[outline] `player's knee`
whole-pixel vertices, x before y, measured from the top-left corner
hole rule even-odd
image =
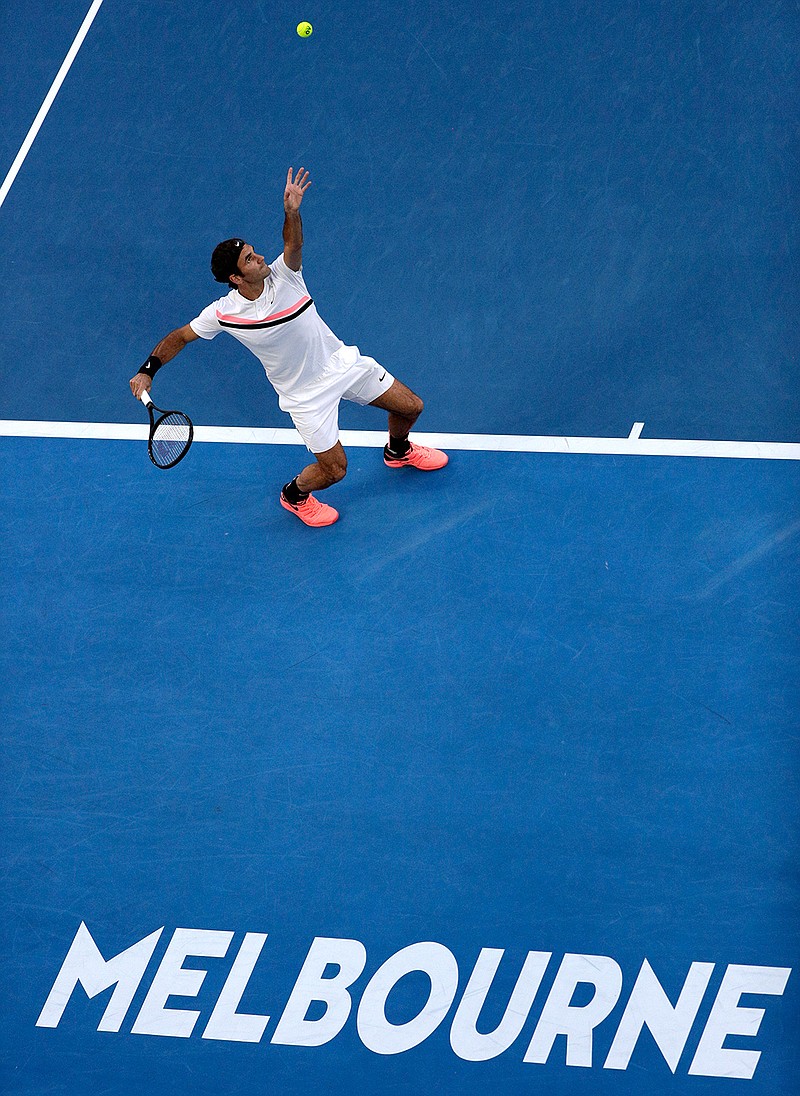
[[[327,480],[327,486],[337,483],[344,479],[347,471],[347,460],[346,456],[343,452],[340,456],[326,460],[323,466],[321,463],[321,469]]]
[[[415,417],[419,417],[424,408],[424,402],[420,397],[415,394],[412,397],[412,413]]]

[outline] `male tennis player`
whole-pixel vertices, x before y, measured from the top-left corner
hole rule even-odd
[[[311,182],[307,171],[289,169],[284,195],[283,253],[269,265],[244,239],[234,238],[220,243],[212,253],[211,268],[214,279],[231,287],[227,295],[207,306],[194,320],[163,338],[129,384],[136,398],[151,387],[154,373],[197,337],[209,340],[226,330],[258,357],[279,397],[279,406],[288,413],[315,461],[281,489],[280,504],[309,526],[327,526],[339,519],[338,511],[315,498],[312,491],[321,491],[344,478],[348,462],[339,438],[338,409],[342,398],[388,410],[389,443],[384,447],[384,462],[391,469],[413,467],[427,472],[441,468],[449,462],[446,453],[410,442],[408,435],[423,408],[422,400],[370,357],[363,356],[356,346],[346,346],[320,318],[302,275],[302,224],[298,209]]]

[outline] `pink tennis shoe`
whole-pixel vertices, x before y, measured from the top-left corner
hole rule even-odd
[[[402,457],[396,457],[390,451],[388,446],[384,447],[384,463],[391,468],[414,467],[423,471],[437,470],[445,466],[448,462],[449,458],[447,454],[437,449],[411,443],[407,453]]]
[[[391,468],[413,467],[423,471],[432,471],[444,467],[449,461],[448,455],[438,449],[410,443],[410,447],[404,456],[398,457],[389,450],[388,446],[384,446],[384,463]],[[299,503],[291,503],[281,490],[280,503],[283,508],[293,513],[306,525],[312,527],[322,527],[330,525],[338,520],[340,514],[333,507],[321,502],[312,494]]]
[[[281,506],[293,513],[306,525],[312,527],[322,527],[330,525],[338,520],[340,514],[334,508],[321,502],[311,494],[304,500],[296,504],[289,502],[281,490],[280,499]]]

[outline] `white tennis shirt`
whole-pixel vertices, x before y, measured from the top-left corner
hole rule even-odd
[[[268,378],[279,395],[291,395],[315,381],[322,375],[332,355],[345,345],[331,331],[318,314],[301,273],[290,269],[281,255],[270,264],[270,271],[261,296],[252,302],[235,289],[206,307],[189,325],[200,338],[209,340],[225,330],[244,345],[261,361]]]

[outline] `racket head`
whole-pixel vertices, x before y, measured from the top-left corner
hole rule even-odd
[[[182,412],[173,410],[161,412],[152,425],[148,442],[148,454],[153,464],[164,470],[174,467],[185,457],[193,441],[193,422]]]

